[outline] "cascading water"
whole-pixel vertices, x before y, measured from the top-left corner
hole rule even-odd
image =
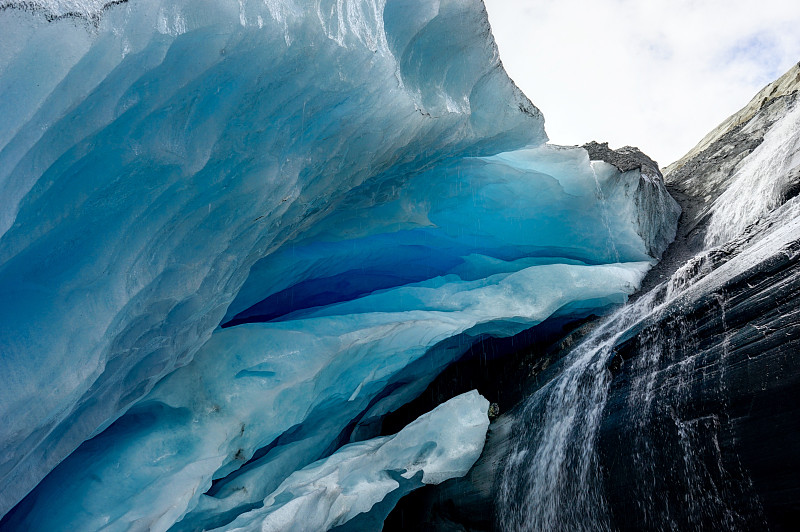
[[[528,399],[516,423],[514,437],[500,487],[500,526],[508,530],[611,530],[609,519],[603,499],[600,473],[594,444],[611,379],[606,367],[613,354],[613,347],[618,337],[652,308],[652,297],[642,299],[617,311],[592,332],[563,362],[564,369],[553,379]]]
[[[630,361],[625,423],[632,437],[634,467],[638,473],[627,494],[633,511],[656,529],[700,528],[710,519],[729,530],[745,529],[747,522],[729,502],[731,491],[745,492],[750,478],[738,471],[739,483],[728,481],[731,474],[723,463],[718,437],[726,410],[691,418],[685,415],[687,405],[696,400],[692,386],[698,370],[720,397],[725,385],[725,371],[706,371],[693,335],[695,325],[676,315],[669,316],[669,331],[663,333],[660,322],[669,312],[669,308],[712,268],[707,254],[701,254],[663,283],[602,321],[553,371],[553,378],[529,397],[516,418],[511,445],[499,486],[498,523],[502,530],[549,530],[593,531],[618,529],[606,498],[605,478],[608,473],[604,468],[598,441],[614,378],[611,370],[618,361],[620,345],[636,335],[636,354]],[[656,500],[665,475],[659,445],[645,429],[652,421],[666,417],[675,423],[670,430],[677,433],[678,444],[670,467],[677,468],[672,479],[684,497],[682,509],[676,511],[667,500]],[[712,294],[723,323],[721,367],[727,354],[724,292]],[[758,517],[757,508],[747,510]]]

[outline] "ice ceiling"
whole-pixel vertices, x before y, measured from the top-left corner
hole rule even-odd
[[[465,473],[480,453],[487,425],[485,398],[468,393],[406,427],[392,442],[378,437],[381,416],[412,399],[445,367],[481,337],[513,335],[552,316],[581,317],[624,302],[673,236],[678,211],[657,177],[590,160],[585,149],[547,146],[541,114],[505,75],[480,0],[301,1],[139,0],[111,4],[79,1],[0,2],[0,381],[0,515],[10,512],[2,526],[41,530],[192,530],[219,527],[291,527],[294,517],[324,508],[323,528],[389,511],[391,495]],[[383,452],[367,466],[352,455]],[[315,469],[331,484],[322,490]]]

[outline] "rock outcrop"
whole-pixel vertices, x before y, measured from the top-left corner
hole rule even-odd
[[[610,365],[613,377],[598,437],[598,456],[604,472],[605,495],[617,529],[661,529],[668,523],[679,529],[791,530],[800,517],[800,455],[800,333],[800,206],[796,197],[800,184],[798,100],[800,65],[796,65],[700,142],[688,155],[665,169],[669,190],[684,208],[677,239],[645,284],[663,292],[666,303],[619,338]],[[751,217],[743,223],[735,218],[743,210]],[[713,224],[726,224],[727,233]],[[770,202],[758,201],[771,194]]]

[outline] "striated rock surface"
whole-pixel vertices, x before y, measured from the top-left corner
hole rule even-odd
[[[768,90],[773,96],[753,111],[745,109],[704,148],[677,165],[664,177],[684,209],[676,241],[642,285],[649,290],[602,324],[565,357],[561,371],[535,393],[519,412],[503,479],[499,482],[500,508],[498,520],[505,528],[606,529],[791,530],[800,515],[800,461],[794,451],[800,444],[800,358],[797,351],[800,338],[800,202],[794,192],[800,184],[800,115],[794,69]]]
[[[613,374],[598,437],[599,461],[603,470],[605,492],[614,525],[621,529],[659,528],[670,522],[679,529],[792,530],[800,515],[800,458],[795,451],[800,445],[800,205],[796,196],[800,186],[800,68],[796,66],[757,95],[748,106],[724,122],[683,159],[669,166],[664,179],[684,209],[676,242],[650,277],[672,277],[645,296],[666,301],[617,339],[609,366]]]
[[[779,78],[765,87],[755,95],[747,105],[724,121],[707,135],[683,157],[667,166],[664,171],[665,174],[674,174],[693,159],[699,156],[703,152],[707,150],[723,136],[730,135],[735,132],[757,115],[761,114],[765,107],[771,106],[774,100],[796,94],[800,86],[800,61]],[[709,161],[716,151],[712,147],[712,150],[701,157]],[[750,135],[755,142],[757,136]],[[737,155],[734,155],[728,159],[733,159]]]

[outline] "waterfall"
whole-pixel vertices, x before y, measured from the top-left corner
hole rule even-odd
[[[712,521],[726,530],[745,530],[752,521],[741,513],[761,519],[757,499],[749,508],[735,508],[734,498],[746,498],[751,484],[741,465],[724,462],[718,439],[726,427],[725,370],[729,341],[726,320],[727,297],[721,288],[711,294],[707,317],[713,315],[722,331],[715,343],[721,351],[710,365],[707,350],[700,349],[695,340],[695,330],[702,325],[668,309],[714,268],[714,250],[695,256],[666,281],[601,321],[584,339],[563,358],[552,379],[527,398],[515,419],[510,448],[498,487],[498,525],[501,530],[565,531],[592,531],[615,530],[618,525],[606,499],[605,472],[598,447],[598,435],[605,416],[611,411],[622,418],[628,440],[616,459],[627,461],[627,471],[635,471],[627,481],[625,500],[638,523],[646,523],[650,529],[704,529]],[[621,345],[635,339],[635,353],[626,363],[626,401],[611,408],[608,403],[613,381],[612,370]],[[698,393],[708,395],[723,406],[709,413],[695,414]],[[698,392],[697,379],[703,382],[702,392]]]
[[[499,524],[503,530],[574,530],[599,531],[611,529],[603,496],[594,441],[606,400],[611,378],[607,366],[617,338],[633,324],[652,310],[654,296],[650,295],[622,308],[606,319],[566,357],[559,375],[528,398],[516,423],[515,432],[499,490]]]

